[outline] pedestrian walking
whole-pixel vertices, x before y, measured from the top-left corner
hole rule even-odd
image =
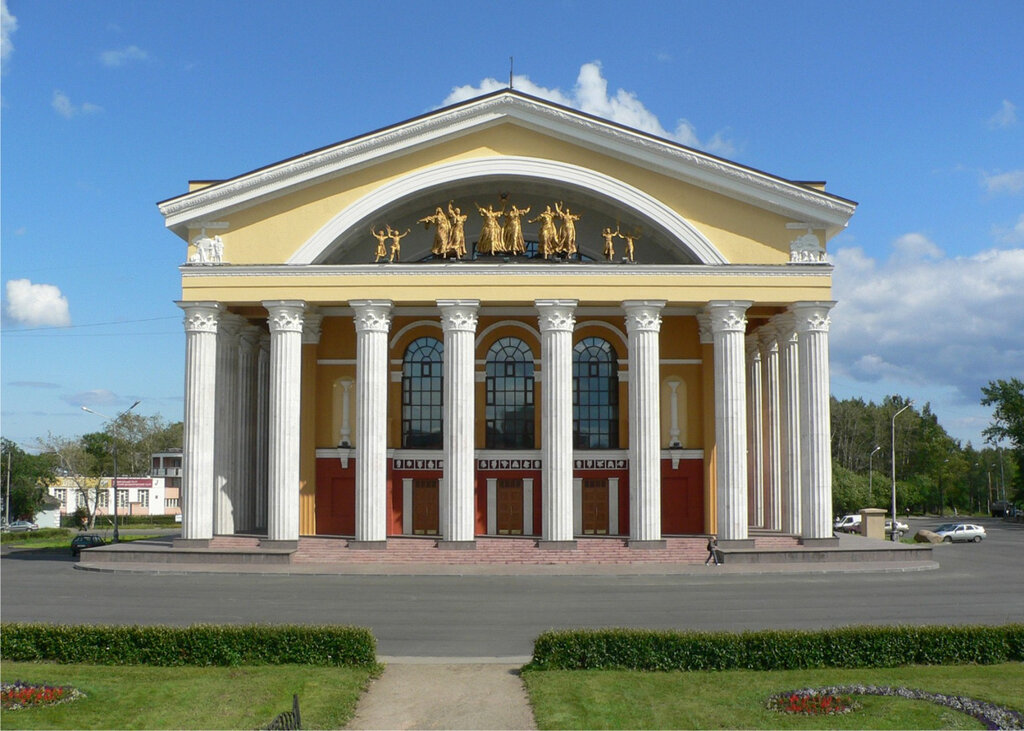
[[[713,535],[709,537],[707,545],[708,556],[705,562],[706,567],[713,559],[715,564],[717,567],[721,563],[719,559],[717,547],[717,538]]]

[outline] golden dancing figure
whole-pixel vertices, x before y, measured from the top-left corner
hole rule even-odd
[[[621,237],[625,239],[626,243],[626,257],[630,262],[634,262],[634,241],[640,239],[640,230],[638,229],[632,233],[625,234],[621,234]]]
[[[504,222],[502,232],[502,236],[505,252],[516,255],[525,253],[525,241],[522,233],[521,218],[530,212],[530,206],[523,210],[513,205],[504,215]]]
[[[387,226],[387,230],[374,231],[372,225],[370,229],[372,235],[377,239],[378,243],[377,242],[375,263],[378,263],[382,259],[387,257],[387,248],[385,243],[390,237],[390,226]]]
[[[464,257],[466,253],[464,225],[468,216],[461,213],[461,208],[453,206],[453,201],[449,201],[448,210],[450,216],[451,230],[448,247],[448,251],[454,253],[456,257],[460,259]]]
[[[567,205],[563,210],[561,201],[555,205],[556,214],[562,219],[562,224],[558,239],[558,249],[568,257],[572,256],[577,253],[575,221],[581,219],[581,214],[572,214]]]
[[[618,224],[616,229],[613,233],[610,227],[605,227],[601,233],[605,243],[604,248],[604,256],[607,261],[613,261],[615,256],[614,247],[614,238],[618,237],[622,238]]]
[[[397,229],[392,230],[389,224],[388,226],[388,234],[392,241],[390,249],[390,255],[389,262],[393,262],[400,261],[400,245],[401,239],[408,235],[411,229],[407,229],[406,233],[400,234]]]
[[[558,236],[556,228],[553,221],[557,213],[551,210],[551,206],[547,205],[545,211],[539,213],[537,217],[528,221],[531,223],[540,221],[542,223],[539,234],[539,244],[540,252],[545,260],[553,253],[557,252],[558,242]]]
[[[433,223],[435,227],[435,233],[434,240],[431,252],[434,256],[443,257],[447,255],[449,247],[451,228],[451,223],[448,217],[439,205],[436,209],[435,214],[421,218],[416,222],[423,223],[426,229]]]
[[[477,204],[475,204],[484,222],[476,248],[477,254],[497,254],[502,253],[506,250],[502,237],[501,227],[498,222],[498,218],[504,214],[504,206],[499,210],[495,210],[490,203],[486,209]]]

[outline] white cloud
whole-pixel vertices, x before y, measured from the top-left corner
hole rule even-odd
[[[867,256],[858,246],[835,250],[834,295],[838,302],[832,318],[832,365],[836,376],[864,383],[880,381],[948,387],[957,391],[963,400],[977,403],[981,386],[993,379],[1024,373],[1024,312],[1020,294],[1024,289],[1024,248],[986,251],[969,257],[948,258],[936,244],[920,233],[908,233],[895,241],[890,259],[879,262]]]
[[[0,0],[0,61],[7,61],[13,52],[14,48],[11,37],[18,27],[17,18],[11,14],[7,6],[6,0]]]
[[[596,61],[581,66],[574,88],[569,93],[556,88],[547,88],[534,83],[526,75],[513,76],[513,85],[516,90],[591,114],[661,137],[674,140],[688,146],[697,147],[721,155],[729,155],[735,153],[735,146],[720,132],[703,142],[698,139],[695,127],[685,119],[678,120],[674,131],[667,131],[654,113],[647,109],[634,93],[620,89],[609,95],[607,80],[603,76],[600,62]],[[443,104],[447,105],[456,103],[505,88],[507,84],[492,78],[485,78],[478,86],[466,85],[453,88]]]
[[[100,55],[100,60],[103,65],[109,67],[120,67],[132,61],[143,61],[148,59],[148,53],[144,50],[134,45],[131,45],[124,48],[104,51]]]
[[[109,405],[117,402],[118,398],[116,394],[106,389],[95,389],[91,390],[62,396],[61,398],[70,405],[79,407],[84,406],[100,406]]]
[[[1014,170],[1003,173],[990,174],[986,173],[982,174],[983,178],[982,182],[987,191],[992,194],[1006,193],[1011,194],[1015,194],[1024,191],[1024,170]]]
[[[69,119],[79,114],[90,114],[102,111],[102,107],[89,102],[85,102],[79,105],[73,104],[67,94],[59,90],[55,90],[52,99],[51,104],[55,111],[62,116]]]
[[[14,322],[28,326],[46,326],[63,327],[71,324],[68,302],[57,286],[49,284],[35,284],[27,279],[8,280],[6,287],[6,314]]]
[[[989,119],[989,126],[993,128],[1005,128],[1010,127],[1016,124],[1018,120],[1016,112],[1016,106],[1008,100],[1004,99],[999,111]]]
[[[1024,244],[1024,214],[1021,214],[1016,223],[1013,227],[1009,228],[997,226],[993,227],[993,235],[995,239],[1001,243],[1013,245],[1020,244]]]

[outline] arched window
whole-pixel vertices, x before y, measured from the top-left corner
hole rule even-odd
[[[402,448],[443,449],[443,343],[432,337],[422,337],[413,341],[406,350],[403,362],[402,393]]]
[[[608,342],[600,338],[588,337],[575,344],[573,356],[573,419],[574,449],[618,449],[618,367],[616,353]]]
[[[486,362],[486,449],[533,449],[535,445],[534,438],[534,368],[533,355],[527,344],[517,338],[508,337],[497,340],[488,351]]]

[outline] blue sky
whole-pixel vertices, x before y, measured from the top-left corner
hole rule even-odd
[[[2,351],[2,435],[28,446],[49,432],[71,436],[102,428],[102,421],[80,410],[83,405],[111,415],[139,400],[141,413],[181,419],[184,339],[177,299],[185,244],[165,229],[155,203],[186,191],[186,180],[223,178],[391,124],[506,82],[513,55],[517,88],[660,134],[787,178],[828,181],[830,191],[861,203],[848,229],[829,244],[836,268],[832,347],[833,394],[877,400],[892,392],[930,403],[949,433],[977,444],[990,412],[978,405],[979,387],[992,378],[1024,377],[1024,3],[1018,2],[537,2],[291,2],[208,0],[74,2],[3,0],[2,14]]]

